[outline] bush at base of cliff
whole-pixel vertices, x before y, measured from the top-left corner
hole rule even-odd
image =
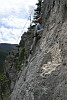
[[[0,92],[1,100],[7,100],[8,96],[9,98],[10,92],[10,88],[9,83],[10,85],[10,79],[9,81],[4,73],[1,74],[0,72]]]

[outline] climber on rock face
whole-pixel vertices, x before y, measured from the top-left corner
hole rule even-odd
[[[36,31],[39,30],[43,29],[42,24],[42,18],[40,16],[37,20],[38,24],[36,26],[36,30],[35,28]]]
[[[33,43],[32,43],[30,51],[30,54],[32,54],[34,50],[36,44],[39,39],[41,38],[40,33],[44,32],[43,31],[42,20],[42,18],[40,16],[37,20],[38,23],[37,24],[35,28],[34,35]]]

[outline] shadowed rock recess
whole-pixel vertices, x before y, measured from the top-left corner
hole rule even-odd
[[[21,69],[20,73],[15,85],[12,93],[10,97],[9,96],[9,100],[67,100],[67,0],[44,0],[43,3],[42,8],[42,12],[43,22],[44,30],[42,34],[42,36],[38,41],[36,45],[36,47],[33,54],[31,55],[27,55],[27,59],[30,61],[23,65],[23,67]],[[23,38],[24,34],[22,37],[22,40],[21,40],[20,44],[23,48],[23,44],[28,47],[27,50],[29,54],[30,44],[29,48],[28,45],[29,43],[32,44],[30,41],[30,35],[32,40],[32,38],[31,33],[28,33],[27,36],[27,41],[25,40],[26,42],[26,44],[22,43],[23,39],[26,39],[26,38]]]

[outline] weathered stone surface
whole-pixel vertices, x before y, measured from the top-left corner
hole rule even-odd
[[[33,30],[32,32],[27,32],[26,34],[26,31],[23,35],[23,37],[21,37],[21,39],[20,44],[15,47],[8,55],[5,60],[5,73],[9,74],[7,76],[7,78],[11,81],[11,85],[10,88],[11,92],[12,92],[16,82],[20,76],[21,72],[21,69],[19,72],[16,67],[16,62],[20,61],[19,60],[19,56],[22,49],[25,48],[25,50],[27,54],[27,56],[26,54],[27,58],[25,57],[24,61],[25,59],[25,63],[22,65],[21,66],[25,66],[26,64],[26,59],[28,58],[31,44],[32,44],[33,38],[33,32],[32,34]],[[20,65],[18,66],[20,67]],[[22,59],[21,60],[22,62]]]
[[[44,29],[41,39],[37,42],[34,54],[31,55],[31,58],[27,66],[23,67],[18,81],[16,83],[13,91],[9,99],[10,100],[67,100],[67,0],[44,0],[43,15],[43,24],[45,28]]]

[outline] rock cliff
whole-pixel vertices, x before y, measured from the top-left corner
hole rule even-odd
[[[32,39],[30,42],[30,37],[26,39],[29,41],[24,40],[27,41],[23,43],[23,39],[21,40],[20,45],[23,45],[21,46],[22,48],[24,43],[24,46],[27,45],[27,49],[28,53],[27,57],[24,59],[28,59],[29,62],[26,63],[20,66],[22,67],[21,70],[18,75],[19,75],[12,93],[10,97],[9,96],[9,100],[67,100],[67,0],[45,0],[43,1],[42,10],[43,22],[44,30],[41,37],[38,41],[36,45],[36,47],[33,54],[31,55],[29,55],[29,51],[28,51],[30,48],[31,43],[32,45]],[[29,42],[30,44],[28,48],[28,46]],[[31,34],[28,35],[31,36]]]

